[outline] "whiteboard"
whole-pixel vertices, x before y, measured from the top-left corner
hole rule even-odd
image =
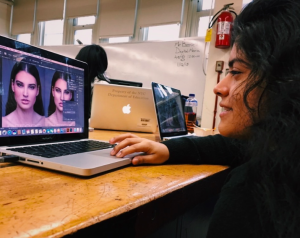
[[[174,41],[160,41],[128,43],[106,44],[101,44],[108,56],[108,68],[106,72],[108,78],[142,82],[144,87],[151,88],[151,81],[155,82],[176,88],[181,90],[182,94],[188,96],[189,93],[194,93],[198,101],[198,109],[197,111],[198,117],[201,117],[205,84],[205,76],[202,69],[204,53],[204,38],[184,38]],[[44,46],[45,49],[73,58],[77,55],[82,45],[66,45],[62,46]]]

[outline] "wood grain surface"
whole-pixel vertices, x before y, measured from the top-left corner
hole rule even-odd
[[[1,180],[0,187],[0,237],[60,237],[124,213],[164,196],[195,182],[226,169],[228,167],[222,166],[200,165],[170,165],[148,166],[130,166],[88,178],[83,178],[39,168],[16,164],[15,166],[0,167],[0,176]],[[114,136],[119,132],[97,131],[90,133],[90,138],[106,140]],[[145,136],[155,137],[152,133]]]

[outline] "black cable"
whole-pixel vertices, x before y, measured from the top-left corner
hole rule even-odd
[[[4,156],[0,156],[0,163],[11,162],[15,162],[19,161],[19,158],[21,157],[14,155],[6,155]]]

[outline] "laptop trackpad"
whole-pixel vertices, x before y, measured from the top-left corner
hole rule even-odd
[[[118,158],[114,156],[112,156],[110,155],[110,151],[104,150],[106,151],[99,151],[91,152],[90,154],[96,155],[99,156],[106,156],[104,157],[110,156],[112,158],[122,159],[123,158]],[[129,154],[123,157],[124,158],[132,158],[138,155],[145,154],[142,152],[134,152],[136,153]]]

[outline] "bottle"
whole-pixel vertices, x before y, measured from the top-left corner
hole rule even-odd
[[[194,133],[194,128],[196,124],[196,119],[198,102],[196,98],[195,99],[195,94],[189,94],[189,98],[186,100],[185,105],[184,111],[185,113],[185,118],[187,129],[189,133]]]

